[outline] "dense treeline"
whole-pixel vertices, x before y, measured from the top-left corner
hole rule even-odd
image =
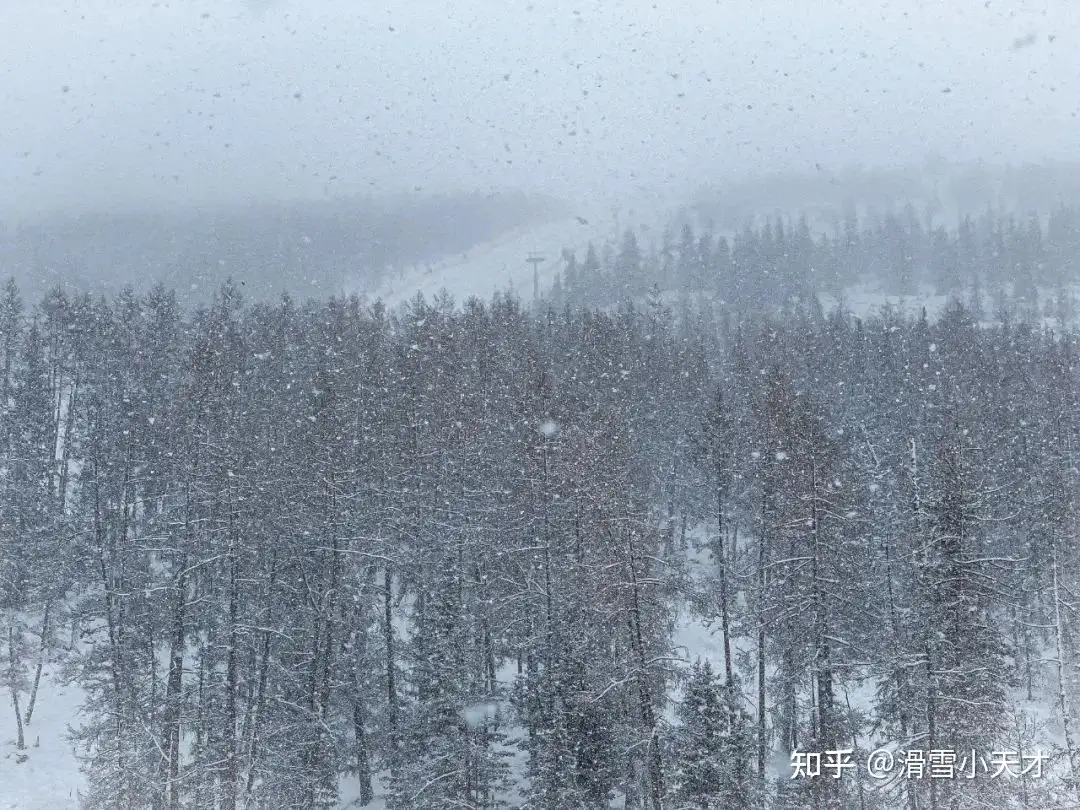
[[[63,656],[89,696],[77,735],[88,781],[87,808],[333,808],[343,776],[365,802],[382,790],[390,808],[603,808],[757,808],[1044,807],[1075,792],[1077,500],[1078,337],[1009,324],[985,329],[958,303],[934,323],[887,314],[868,320],[796,306],[788,320],[713,324],[692,316],[677,320],[655,302],[640,310],[524,312],[514,299],[416,302],[395,315],[357,299],[249,305],[227,284],[207,307],[188,314],[165,289],[103,301],[54,293],[26,312],[12,284],[0,304],[2,463],[0,602],[5,633],[0,666],[21,737],[30,718],[36,661]],[[927,750],[1053,750],[1043,778],[870,781],[862,767],[841,779],[791,780],[785,768],[791,752],[854,748],[857,760],[878,745]],[[672,632],[688,609],[713,625],[723,654],[711,662],[688,661]],[[1052,699],[1062,724],[1032,726],[1027,699]]]
[[[549,295],[558,307],[565,301],[588,306],[608,306],[627,299],[643,300],[651,290],[678,291],[691,298],[704,294],[723,302],[725,308],[745,312],[762,311],[789,314],[797,301],[807,305],[819,292],[841,297],[854,285],[878,285],[885,293],[907,295],[932,289],[936,294],[963,299],[978,317],[1037,320],[1046,316],[1066,324],[1076,315],[1073,286],[1080,275],[1080,217],[1072,207],[1060,206],[1047,217],[1019,218],[989,211],[977,217],[965,216],[951,229],[907,205],[899,211],[860,220],[851,208],[832,232],[814,232],[804,216],[794,222],[781,216],[747,225],[731,238],[684,224],[679,235],[668,232],[659,244],[645,249],[634,232],[627,230],[619,244],[589,249],[584,257],[565,253],[566,267]]]

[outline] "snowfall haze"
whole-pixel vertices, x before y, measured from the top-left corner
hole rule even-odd
[[[0,810],[690,810],[1080,808],[1080,174],[1078,1],[575,0],[0,0],[0,730]]]
[[[0,210],[8,216],[47,209],[143,203],[313,199],[365,193],[428,192],[514,188],[549,193],[574,202],[644,194],[676,195],[706,179],[768,171],[917,162],[930,152],[950,160],[1019,161],[1078,158],[1074,137],[1077,91],[1062,78],[1076,74],[1080,8],[1067,2],[831,3],[636,1],[432,2],[158,2],[123,0],[36,3],[11,0],[0,36],[4,79],[0,86]]]

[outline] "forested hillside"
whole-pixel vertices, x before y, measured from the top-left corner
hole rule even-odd
[[[677,235],[671,228],[655,243],[628,229],[619,242],[591,248],[582,256],[568,250],[562,270],[547,294],[556,307],[565,302],[589,306],[609,306],[628,299],[644,301],[650,293],[664,293],[691,302],[705,299],[730,315],[751,312],[780,316],[790,314],[795,305],[814,306],[819,295],[838,300],[862,287],[893,297],[929,293],[966,302],[977,318],[1040,321],[1045,318],[1060,325],[1075,318],[1080,238],[1080,217],[1074,207],[1059,205],[1046,215],[1032,213],[1022,216],[993,210],[961,217],[955,224],[945,224],[907,204],[878,216],[858,216],[852,208],[834,228],[812,229],[807,217],[771,216],[748,220],[737,232],[726,234],[684,222]]]
[[[396,314],[357,299],[249,304],[228,284],[205,309],[185,310],[165,288],[103,300],[52,293],[33,307],[9,284],[1,306],[0,616],[4,626],[0,674],[10,707],[0,717],[19,757],[33,757],[31,708],[39,663],[59,661],[88,697],[83,714],[71,718],[85,772],[84,807],[126,810],[333,808],[344,784],[364,803],[396,808],[755,808],[1066,807],[1077,798],[1076,632],[1080,335],[1013,322],[985,327],[959,302],[933,322],[887,314],[863,319],[794,302],[785,320],[756,316],[715,322],[697,309],[676,318],[656,301],[642,308],[524,310],[514,299],[416,301]],[[1048,752],[1040,778],[872,779],[861,766],[839,778],[791,779],[791,753],[852,748],[856,763],[876,749]],[[720,655],[705,661],[675,642],[675,623],[688,611],[713,630]]]

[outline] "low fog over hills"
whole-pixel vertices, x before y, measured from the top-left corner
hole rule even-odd
[[[58,285],[100,292],[114,292],[127,284],[142,290],[160,281],[186,297],[203,298],[230,276],[253,296],[275,296],[287,291],[295,297],[326,296],[379,276],[384,270],[429,261],[492,239],[510,228],[541,223],[560,213],[560,205],[547,198],[516,193],[342,199],[296,203],[279,202],[211,207],[160,205],[44,214],[0,229],[0,249],[5,275],[13,276],[32,300],[47,288]]]
[[[955,225],[958,217],[977,214],[992,209],[1024,216],[1036,212],[1045,215],[1058,205],[1080,202],[1080,163],[1053,161],[1015,165],[976,163],[951,163],[929,156],[918,166],[895,168],[849,166],[838,169],[821,165],[802,172],[773,172],[744,177],[731,176],[726,182],[707,177],[684,211],[683,220],[733,233],[754,217],[784,215],[794,217],[805,215],[812,225],[835,229],[850,210],[877,216],[912,206],[920,216]]]

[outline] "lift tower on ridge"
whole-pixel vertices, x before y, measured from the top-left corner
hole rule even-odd
[[[527,257],[526,262],[532,265],[533,271],[533,298],[534,302],[539,300],[540,296],[539,291],[538,265],[546,260],[544,256],[538,252],[530,252]]]

